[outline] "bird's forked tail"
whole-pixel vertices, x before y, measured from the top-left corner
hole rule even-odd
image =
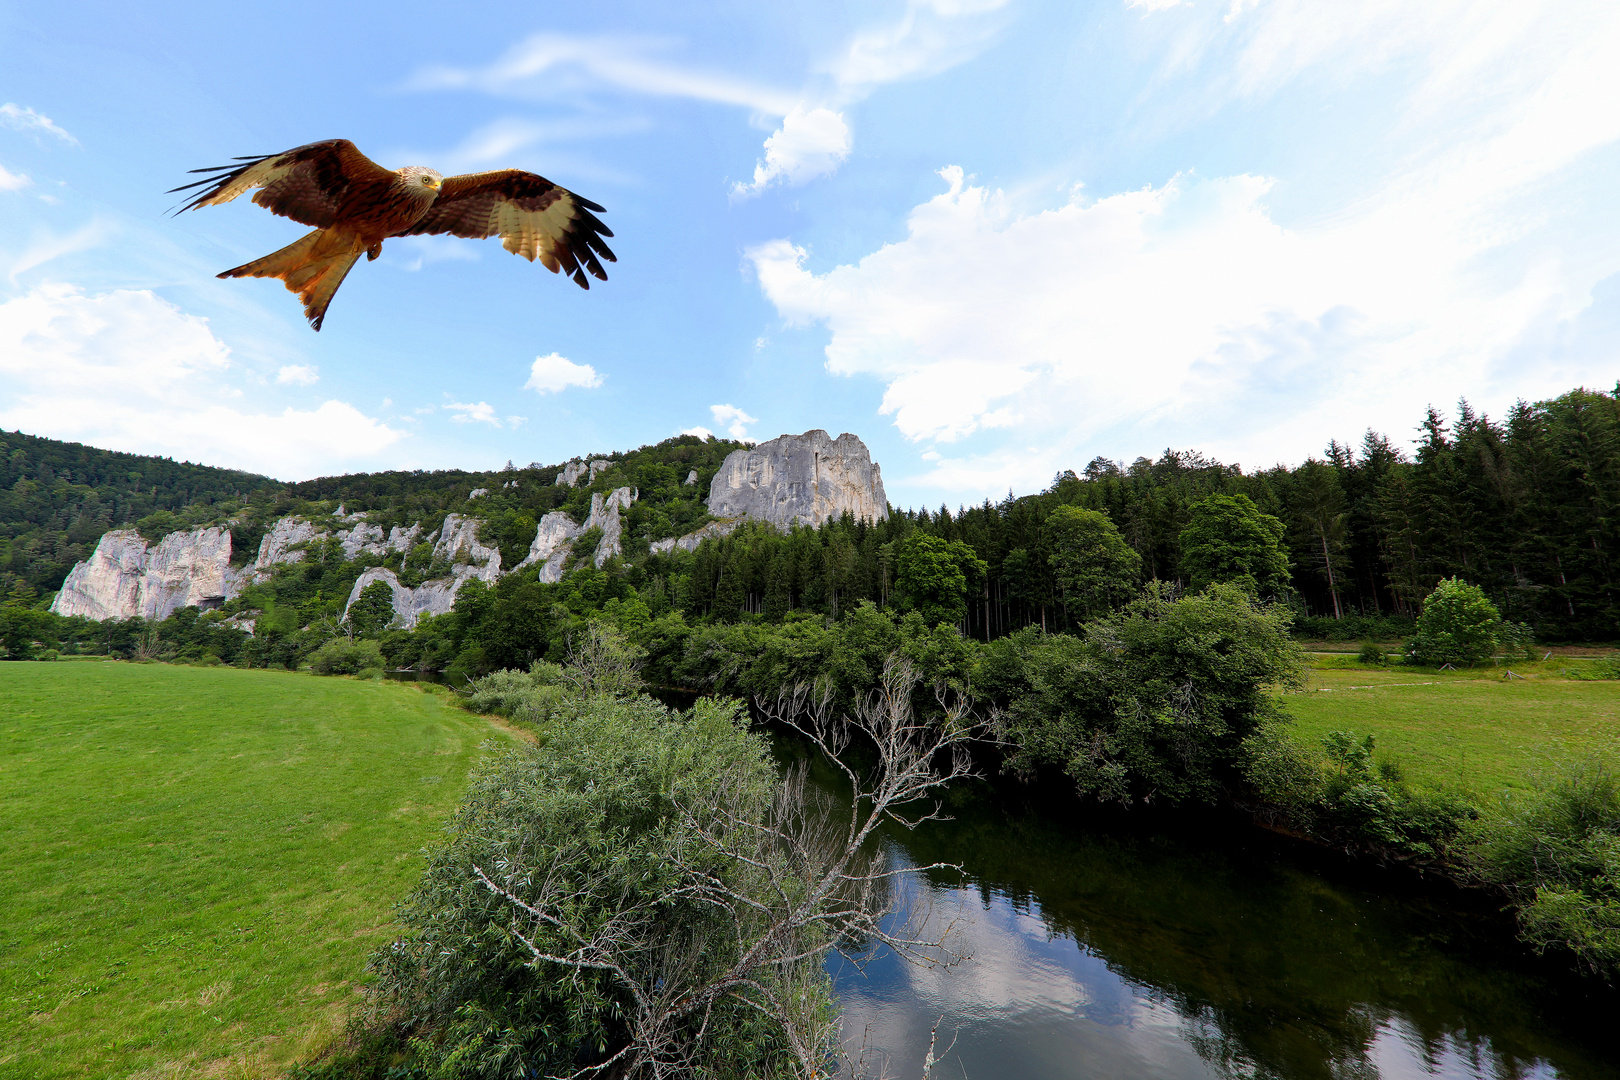
[[[288,246],[254,261],[218,274],[219,278],[264,277],[281,279],[289,290],[298,295],[303,304],[306,317],[314,330],[319,331],[330,302],[351,268],[365,250],[364,246],[357,238],[323,229],[316,229]]]

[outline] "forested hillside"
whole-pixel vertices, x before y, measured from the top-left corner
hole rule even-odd
[[[265,476],[156,457],[122,453],[0,430],[0,594],[20,598],[55,592],[74,563],[85,558],[105,531],[161,513],[203,508],[228,513],[254,495],[280,488],[282,484]]]
[[[886,523],[837,522],[788,534],[753,527],[689,553],[647,558],[648,542],[688,532],[708,519],[703,501],[716,468],[740,443],[684,436],[607,458],[611,467],[580,487],[556,487],[557,464],[480,473],[456,471],[355,474],[283,486],[264,478],[1,433],[9,458],[0,465],[0,566],[7,583],[49,594],[105,528],[137,522],[150,537],[178,527],[229,522],[244,557],[269,521],[284,512],[322,513],[341,503],[383,525],[428,520],[451,511],[482,517],[484,541],[500,545],[504,566],[521,559],[543,514],[560,508],[582,521],[592,494],[627,485],[641,494],[625,515],[625,558],[612,589],[645,595],[650,611],[678,609],[693,619],[782,618],[794,610],[836,616],[861,600],[892,602],[904,539],[915,532],[941,540],[967,599],[955,619],[969,636],[987,640],[1029,625],[1068,629],[1098,612],[1076,592],[1087,559],[1073,530],[1090,528],[1071,515],[1054,523],[1057,508],[1102,512],[1130,550],[1114,557],[1118,596],[1151,579],[1193,584],[1231,575],[1201,571],[1182,548],[1200,505],[1212,513],[1211,495],[1227,497],[1216,529],[1275,534],[1279,578],[1260,592],[1292,604],[1301,616],[1359,626],[1368,618],[1407,621],[1438,580],[1455,575],[1483,587],[1508,620],[1528,623],[1541,639],[1613,640],[1620,625],[1615,563],[1620,538],[1620,394],[1578,390],[1548,401],[1518,404],[1500,421],[1461,405],[1453,421],[1430,409],[1411,458],[1372,430],[1356,448],[1334,443],[1301,464],[1246,471],[1185,450],[1124,463],[1097,457],[1080,472],[1065,471],[1043,492],[970,508],[895,510]]]

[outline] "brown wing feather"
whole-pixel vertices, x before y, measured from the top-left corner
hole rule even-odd
[[[395,235],[449,234],[470,239],[501,235],[505,249],[533,261],[537,258],[550,270],[564,272],[583,288],[588,288],[587,272],[601,280],[607,280],[600,260],[617,261],[602,238],[614,235],[591,211],[604,212],[604,208],[531,172],[513,169],[446,177],[431,210],[415,224]]]
[[[334,225],[344,204],[357,189],[391,184],[395,174],[371,161],[348,140],[336,139],[312,143],[279,154],[236,159],[247,164],[197,169],[192,172],[214,174],[194,183],[175,188],[174,193],[204,186],[204,190],[190,199],[179,210],[192,210],[228,202],[255,188],[262,188],[253,196],[254,203],[309,226],[324,228]]]

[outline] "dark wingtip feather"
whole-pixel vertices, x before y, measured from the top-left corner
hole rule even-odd
[[[602,213],[606,212],[605,207],[590,200],[584,198],[576,194],[572,194],[577,206],[598,213]]]

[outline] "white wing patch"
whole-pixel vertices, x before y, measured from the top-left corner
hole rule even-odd
[[[540,212],[525,211],[512,201],[503,199],[497,203],[493,217],[491,232],[501,235],[505,249],[532,262],[537,258],[552,272],[559,272],[560,265],[554,253],[557,240],[566,234],[568,225],[575,218],[575,206],[570,198],[560,198]]]

